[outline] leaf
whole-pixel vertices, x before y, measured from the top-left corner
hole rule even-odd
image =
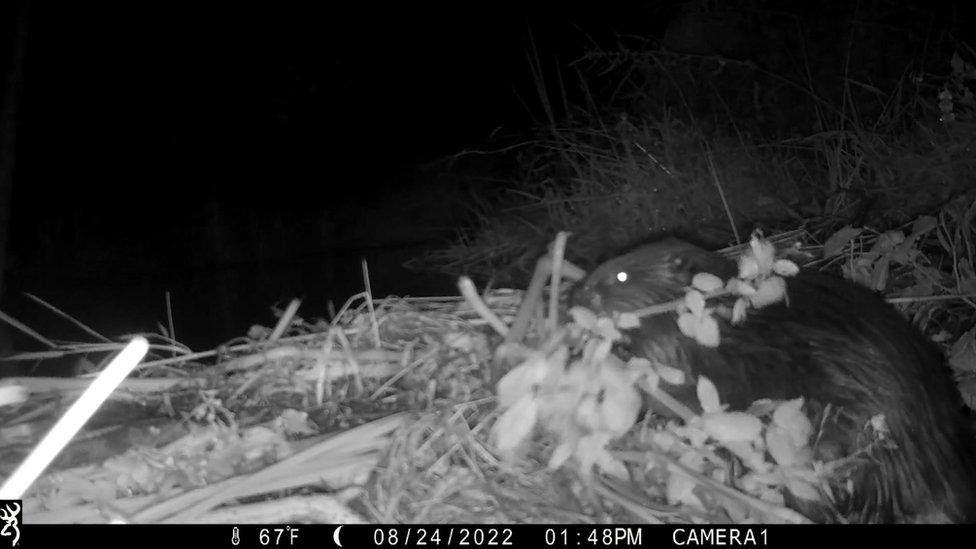
[[[551,470],[555,470],[562,466],[572,455],[575,444],[568,441],[563,441],[557,445],[550,457],[547,467]]]
[[[656,373],[666,382],[672,385],[683,385],[686,381],[686,376],[684,371],[674,367],[662,364],[660,364],[655,368]]]
[[[754,235],[750,242],[750,248],[758,266],[760,274],[768,274],[772,269],[773,264],[776,258],[776,246],[767,240],[761,239]]]
[[[891,434],[887,424],[886,416],[882,413],[874,415],[870,418],[869,422],[872,428],[877,434],[883,438],[886,438]]]
[[[744,255],[740,257],[738,262],[739,266],[739,279],[751,280],[760,275],[760,267],[756,259],[750,256]]]
[[[576,422],[582,427],[591,431],[599,429],[602,422],[600,404],[595,394],[586,394],[580,401],[577,409],[574,415]]]
[[[952,346],[948,354],[949,358],[948,360],[952,370],[958,374],[965,373],[976,373],[976,328],[973,328],[962,335]]]
[[[624,330],[634,329],[640,326],[640,318],[635,314],[631,312],[620,313],[617,319],[617,327]],[[620,339],[620,335],[618,331],[614,340]]]
[[[747,299],[740,298],[735,301],[732,312],[732,317],[731,321],[733,325],[740,325],[746,318],[749,305]]]
[[[618,328],[619,318],[599,317],[597,320],[596,326],[594,332],[604,339],[615,341],[621,338],[621,334]],[[639,318],[632,313],[624,313],[634,318],[638,326],[639,324]]]
[[[739,295],[743,291],[742,287],[746,285],[745,292],[750,290],[750,286],[740,279],[735,277],[728,279],[724,288],[726,292],[735,295]]]
[[[781,276],[790,277],[797,275],[799,272],[799,268],[793,261],[786,259],[779,259],[774,262],[773,268],[773,272]]]
[[[631,480],[627,467],[606,448],[609,441],[591,437],[585,437],[589,439],[581,442],[601,449],[595,453],[595,463],[600,470],[621,480],[627,481]]]
[[[936,217],[923,215],[918,217],[913,223],[911,232],[913,238],[924,234],[936,228],[938,224]]]
[[[463,352],[473,352],[476,348],[476,343],[471,334],[463,331],[457,331],[459,332],[447,333],[444,337],[444,343],[451,348]]]
[[[903,289],[897,293],[897,297],[918,297],[931,296],[933,293],[933,285],[931,280],[923,280]]]
[[[694,290],[690,290],[685,294],[684,303],[690,312],[695,315],[700,315],[705,310],[706,300],[701,292]]]
[[[708,347],[717,347],[720,342],[720,338],[719,327],[716,320],[712,316],[712,310],[703,310],[700,315],[692,312],[683,312],[678,315],[677,324],[681,332],[685,335],[694,339],[699,343]]]
[[[613,460],[605,448],[611,437],[605,433],[594,432],[579,438],[576,445],[575,455],[580,462],[581,470],[589,472],[595,464],[602,463]]]
[[[307,435],[317,433],[317,430],[313,428],[306,412],[293,409],[285,409],[274,422],[275,430],[287,435]]]
[[[722,409],[717,389],[713,383],[705,376],[703,375],[698,377],[698,382],[696,388],[697,397],[703,409],[706,413],[716,412],[720,412]]]
[[[633,356],[626,363],[628,369],[636,370],[645,373],[653,372],[650,360],[645,357],[637,356]]]
[[[659,389],[661,377],[655,371],[650,371],[642,378],[638,380],[638,386],[647,393],[652,394]]]
[[[793,478],[788,478],[786,484],[787,489],[795,496],[803,500],[816,502],[821,500],[821,495],[818,489],[813,485],[805,481]]]
[[[697,482],[694,478],[682,471],[672,469],[668,480],[667,491],[668,500],[673,502],[702,509],[703,505],[699,498],[692,492],[697,485]],[[701,473],[704,467],[704,462],[701,456],[696,452],[688,452],[679,457],[678,462],[689,470]]]
[[[672,473],[668,479],[666,487],[666,495],[668,503],[674,505],[689,505],[695,507],[701,507],[702,505],[699,499],[693,494],[693,490],[696,486],[695,481],[687,475],[680,473]]]
[[[705,461],[702,455],[697,452],[688,452],[681,455],[678,459],[678,463],[679,463],[688,469],[697,473],[703,473],[705,466]]]
[[[613,341],[606,339],[599,339],[593,349],[592,359],[594,363],[600,364],[604,363],[612,351]],[[590,341],[592,344],[593,340]]]
[[[823,252],[823,257],[828,258],[843,253],[844,249],[851,241],[859,236],[864,230],[852,228],[849,224],[840,229],[828,238],[824,245]]]
[[[252,325],[247,332],[247,338],[256,341],[263,339],[271,333],[270,329],[266,327],[258,325]]]
[[[666,431],[650,431],[649,433],[651,442],[665,452],[670,451],[672,448],[679,447],[680,441],[673,433]]]
[[[798,447],[803,447],[808,444],[813,428],[809,419],[802,409],[805,400],[801,397],[793,400],[786,401],[780,404],[773,413],[772,420],[773,424],[786,430],[792,438],[793,444]]]
[[[597,323],[597,315],[592,311],[586,308],[578,306],[574,306],[570,308],[569,313],[573,321],[577,324],[588,329],[593,330]]]
[[[887,255],[880,258],[875,264],[873,268],[870,285],[871,288],[878,292],[884,291],[887,286],[887,282],[889,278],[890,271],[889,267],[890,263],[890,259]]]
[[[738,479],[737,483],[741,489],[750,494],[756,494],[763,487],[756,473],[752,472],[748,472]]]
[[[602,417],[603,428],[607,430],[614,436],[618,436],[628,431],[636,422],[642,403],[640,394],[633,385],[633,381],[627,373],[618,368],[604,367],[601,373],[604,389],[600,412]]]
[[[970,376],[959,380],[959,390],[962,396],[964,403],[971,409],[976,409],[976,377]]]
[[[697,342],[706,347],[713,348],[718,347],[720,343],[720,335],[719,326],[716,320],[710,314],[706,314],[698,318],[698,322],[696,328],[695,338]]]
[[[756,308],[763,308],[769,305],[783,301],[786,295],[786,285],[784,279],[774,276],[761,281],[757,289],[757,293],[750,298],[751,305]]]
[[[769,453],[775,462],[782,466],[792,466],[802,464],[807,461],[808,454],[794,444],[793,438],[787,430],[781,427],[775,426],[771,426],[767,431],[765,436],[766,446]]]
[[[768,398],[761,398],[751,403],[747,410],[749,413],[758,417],[763,417],[772,413],[778,406],[778,402]]]
[[[284,435],[270,428],[262,426],[255,426],[244,431],[242,436],[239,441],[240,447],[238,450],[246,460],[259,460],[269,456],[273,456],[275,451],[280,447],[284,449],[287,445]]]
[[[763,501],[775,505],[780,506],[784,506],[784,498],[779,489],[770,487],[768,488],[762,489],[758,495],[758,498]]]
[[[950,60],[950,65],[952,69],[953,75],[959,75],[963,74],[964,70],[964,62],[958,52],[954,52]]]
[[[714,439],[723,443],[735,441],[750,442],[757,439],[762,429],[762,422],[756,417],[744,412],[736,412],[710,412],[702,415],[702,427]]]
[[[703,448],[709,437],[705,431],[691,424],[688,425],[680,426],[671,426],[671,429],[678,435],[686,438],[691,446],[695,448]],[[701,423],[699,421],[693,421],[693,424]]]
[[[537,372],[539,368],[537,360],[533,360],[524,362],[512,369],[500,379],[497,385],[498,406],[502,409],[508,408],[526,396],[530,396],[538,382]]]
[[[881,234],[872,248],[872,252],[874,252],[882,255],[892,250],[905,241],[905,234],[899,230],[890,230]]]
[[[696,273],[692,279],[691,286],[698,290],[708,293],[718,291],[724,287],[724,283],[720,277],[710,273]]]
[[[692,313],[687,312],[678,314],[677,323],[679,329],[682,333],[684,335],[691,338],[695,338],[698,322],[697,316]]]
[[[498,450],[504,454],[509,454],[515,451],[530,436],[534,429],[538,418],[538,407],[536,401],[532,396],[527,394],[520,399],[511,407],[503,413],[493,427],[493,436]]]
[[[751,470],[761,472],[767,471],[772,467],[765,460],[765,453],[757,448],[752,441],[745,441],[737,440],[735,441],[728,441],[723,444],[728,450],[741,459],[746,467]]]
[[[976,293],[976,275],[974,275],[972,267],[965,263],[961,263],[958,267],[958,272],[957,277],[960,279],[959,284],[959,288],[962,293]],[[931,280],[939,280],[938,278],[934,278]]]
[[[568,356],[568,350],[562,347],[550,357],[546,357],[540,353],[533,353],[521,364],[512,369],[497,383],[498,406],[503,409],[507,408],[527,394],[533,393],[541,382],[546,378],[551,369],[562,369]]]
[[[30,393],[25,386],[18,384],[7,384],[3,385],[0,385],[0,407],[8,405],[13,405],[20,404],[28,400]]]

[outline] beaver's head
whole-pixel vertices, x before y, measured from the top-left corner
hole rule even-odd
[[[609,260],[594,269],[574,290],[571,300],[573,304],[583,306],[598,312],[627,312],[680,298],[696,273],[706,272],[714,274],[725,280],[735,274],[735,265],[718,255],[676,238],[669,238],[641,246],[626,254]]]

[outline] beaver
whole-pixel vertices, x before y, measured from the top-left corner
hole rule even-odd
[[[685,371],[686,386],[661,386],[675,397],[694,404],[694,378],[701,373],[714,382],[722,399],[734,409],[744,409],[756,400],[805,398],[806,413],[815,416],[830,410],[830,421],[821,422],[821,434],[814,448],[815,456],[829,461],[865,448],[866,425],[880,413],[885,417],[891,444],[869,445],[867,458],[857,460],[849,477],[853,490],[838,490],[832,509],[816,520],[877,523],[898,522],[976,522],[976,456],[972,426],[940,350],[886,302],[865,287],[825,274],[804,270],[786,280],[786,301],[751,311],[740,325],[719,319],[721,342],[715,349],[702,346],[680,332],[673,313],[642,318],[639,326],[626,332],[625,351]],[[682,297],[696,273],[709,272],[727,280],[738,272],[735,264],[720,255],[673,237],[637,248],[600,265],[574,287],[569,301],[600,313],[629,312]]]

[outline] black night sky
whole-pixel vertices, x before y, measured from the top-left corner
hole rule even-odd
[[[368,260],[374,295],[454,293],[454,277],[408,272],[401,263],[454,237],[464,212],[452,201],[450,180],[432,177],[421,168],[466,148],[486,147],[493,132],[511,135],[532,131],[532,115],[540,115],[528,58],[533,43],[545,67],[567,66],[590,41],[611,42],[616,35],[637,31],[650,40],[665,27],[681,2],[563,3],[375,3],[239,4],[122,2],[90,4],[16,0],[0,8],[0,57],[8,103],[18,24],[26,23],[26,50],[21,73],[11,207],[2,308],[49,337],[79,340],[82,334],[22,298],[31,291],[108,336],[154,329],[165,317],[164,292],[172,293],[177,339],[199,349],[241,334],[253,323],[273,324],[268,307],[301,296],[306,317],[325,316],[329,299],[337,305],[361,289],[360,258]]]
[[[239,334],[253,322],[273,323],[268,307],[296,296],[306,298],[305,314],[324,316],[328,299],[339,304],[361,288],[360,257],[368,259],[375,294],[452,294],[453,278],[412,274],[399,267],[404,260],[453,236],[452,211],[427,198],[440,193],[417,167],[483,142],[494,132],[527,129],[530,114],[517,95],[533,96],[527,54],[532,39],[548,62],[574,55],[590,37],[611,34],[633,12],[495,3],[436,5],[349,3],[315,3],[310,6],[114,3],[95,5],[20,1],[4,7],[3,44],[5,70],[11,62],[17,18],[26,8],[28,36],[23,71],[3,307],[45,335],[76,340],[81,334],[22,299],[22,292],[33,292],[108,335],[152,329],[165,318],[164,291],[172,292],[178,338],[193,346],[210,345]],[[641,14],[660,9],[641,6]]]

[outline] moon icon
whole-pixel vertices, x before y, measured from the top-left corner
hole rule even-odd
[[[333,539],[336,545],[341,548],[343,546],[342,545],[339,538],[340,532],[343,525],[338,525],[340,526],[337,526],[333,534]]]

